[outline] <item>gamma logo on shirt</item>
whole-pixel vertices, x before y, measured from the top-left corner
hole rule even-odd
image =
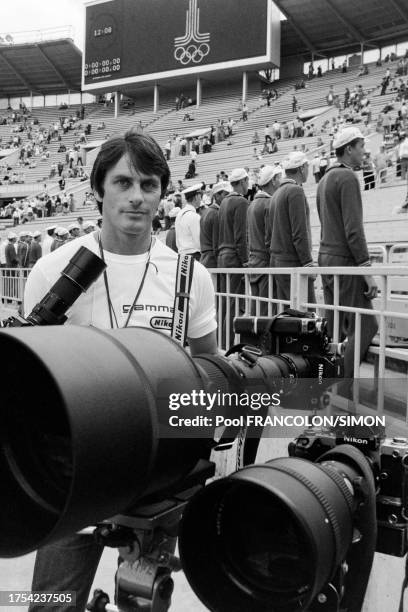
[[[172,319],[171,317],[167,317],[155,316],[157,317],[152,317],[150,320],[150,325],[153,329],[169,331],[171,332],[172,326]]]

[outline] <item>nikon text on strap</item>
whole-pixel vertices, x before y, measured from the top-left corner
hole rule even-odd
[[[192,281],[194,265],[194,258],[189,255],[179,255],[178,260],[175,293],[174,307],[171,337],[184,347],[188,330],[189,308],[190,293]]]

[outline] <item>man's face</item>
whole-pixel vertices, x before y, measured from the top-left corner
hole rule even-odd
[[[104,193],[103,200],[103,226],[105,231],[141,237],[146,237],[150,236],[153,219],[157,211],[161,197],[161,181],[159,176],[153,174],[149,175],[143,174],[132,166],[129,157],[125,154],[106,174],[103,184]]]
[[[220,205],[222,201],[228,193],[227,191],[220,191],[215,194],[214,197],[217,204]]]
[[[196,194],[194,198],[191,202],[191,203],[197,210],[202,204],[202,193],[200,192]]]
[[[362,164],[365,152],[364,148],[365,144],[364,139],[359,139],[354,146],[348,148],[350,155],[350,161],[353,166],[358,166]]]

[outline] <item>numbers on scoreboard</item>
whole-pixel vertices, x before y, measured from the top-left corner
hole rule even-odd
[[[94,29],[94,37],[97,37],[109,35],[113,33],[113,27],[111,26],[104,26],[106,27],[102,27]]]
[[[84,77],[93,76],[97,76],[97,75],[120,71],[121,66],[121,62],[120,58],[114,58],[112,59],[106,59],[99,61],[95,61],[85,64],[84,69]]]

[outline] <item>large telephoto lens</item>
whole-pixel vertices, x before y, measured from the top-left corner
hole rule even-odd
[[[0,337],[2,350],[7,357],[2,366],[3,385],[0,409],[1,428],[0,441],[0,481],[2,489],[2,502],[0,506],[0,557],[19,556],[118,513],[128,511],[141,499],[151,497],[182,482],[201,458],[208,459],[211,438],[169,438],[169,393],[189,393],[204,386],[201,372],[182,347],[159,332],[143,328],[131,328],[111,332],[76,326],[34,327],[1,330]],[[186,416],[191,410],[188,405],[177,413]]]
[[[106,267],[106,265],[102,259],[85,247],[81,247],[73,257],[61,273],[61,276],[41,301],[26,318],[33,325],[52,325],[63,323],[65,319],[62,319],[66,312],[74,303],[77,300],[81,293],[86,291],[97,279]]]
[[[351,544],[353,529],[353,496],[343,477],[336,470],[300,459],[283,458],[243,469],[227,478],[214,482],[193,498],[185,510],[181,524],[179,545],[182,564],[192,588],[210,610],[226,612],[293,612],[306,610],[323,585],[331,579]]]

